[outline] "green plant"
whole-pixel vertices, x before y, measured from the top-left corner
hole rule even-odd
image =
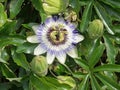
[[[43,4],[47,0],[0,0],[0,90],[119,90],[120,88],[120,76],[119,78],[120,72],[120,9],[120,0],[67,0],[66,4],[60,3],[53,5],[55,10],[57,8],[56,12],[51,12],[49,13],[44,11]],[[42,63],[38,61],[42,67],[37,66],[31,67],[32,60],[39,59],[34,57],[40,57],[34,55],[34,50],[37,45],[36,43],[31,43],[27,41],[27,36],[34,35],[33,26],[43,23],[47,18],[53,16],[58,15],[67,21],[72,23],[84,37],[84,40],[76,45],[78,53],[78,58],[72,58],[67,56],[65,63],[60,64],[56,58],[53,63],[49,65],[44,66]],[[91,28],[91,32],[89,32],[89,26],[94,19],[99,19],[103,25],[103,32],[94,32]],[[41,73],[41,68],[45,69],[44,75],[39,75],[35,69],[36,67]],[[90,33],[97,34],[97,38],[91,38]],[[53,31],[52,36],[56,39],[55,35],[61,35]],[[39,56],[46,58],[46,53]],[[51,3],[55,0],[50,0],[49,4],[51,7]],[[63,38],[63,32],[59,39]],[[33,64],[37,64],[34,61]],[[46,10],[51,10],[50,8]],[[60,6],[58,7],[56,5]],[[60,29],[62,28],[57,28]]]

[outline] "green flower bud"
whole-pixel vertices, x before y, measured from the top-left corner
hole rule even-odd
[[[59,82],[59,83],[64,84],[66,84],[72,87],[73,90],[76,86],[75,80],[71,77],[69,76],[59,76],[57,77]]]
[[[101,37],[102,36],[104,31],[103,30],[103,25],[102,21],[101,21],[98,19],[94,20],[90,23],[90,24],[88,28],[88,34],[91,39],[95,39]]]
[[[41,56],[37,56],[35,57],[34,57],[30,64],[31,66],[31,70],[36,74],[40,76],[45,76],[47,73],[48,69],[48,65],[45,57]]]
[[[68,6],[69,2],[69,0],[43,0],[43,7],[44,11],[48,14],[55,14],[65,11],[67,6]]]

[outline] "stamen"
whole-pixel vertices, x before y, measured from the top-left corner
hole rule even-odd
[[[64,44],[67,38],[66,38],[68,33],[66,29],[64,29],[63,25],[58,24],[60,25],[56,26],[50,27],[50,29],[49,29],[47,34],[48,38],[48,39],[53,45],[57,45]]]

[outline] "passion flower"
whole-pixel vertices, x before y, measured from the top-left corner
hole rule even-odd
[[[101,20],[97,19],[93,20],[90,24],[88,28],[88,34],[90,38],[95,39],[101,37],[103,34],[103,24]]]
[[[54,61],[55,57],[57,58],[60,63],[64,64],[66,59],[66,54],[67,54],[73,58],[77,58],[78,57],[77,50],[75,46],[75,44],[76,44],[84,39],[85,38],[81,35],[79,33],[76,29],[75,25],[72,24],[72,23],[65,21],[61,16],[60,18],[55,16],[50,18],[49,18],[42,24],[38,26],[33,26],[33,30],[34,30],[36,35],[32,36],[30,36],[26,39],[30,42],[33,43],[38,43],[39,45],[35,48],[34,53],[34,55],[40,55],[46,52],[47,52],[47,60],[48,64],[50,64]]]

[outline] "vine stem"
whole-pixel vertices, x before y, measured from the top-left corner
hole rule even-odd
[[[72,75],[73,73],[69,67],[65,64],[62,65],[65,67]]]

